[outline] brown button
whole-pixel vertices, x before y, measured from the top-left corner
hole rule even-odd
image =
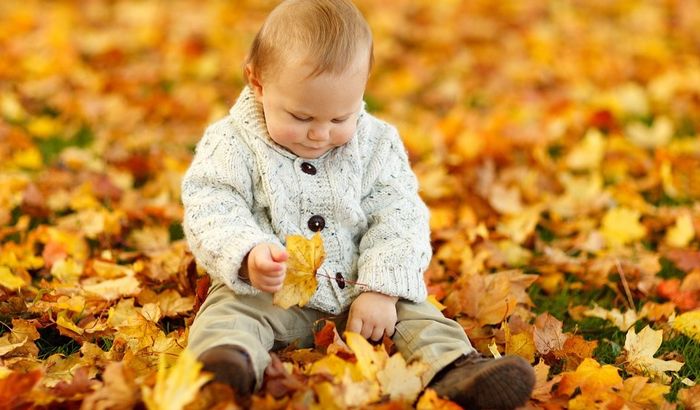
[[[308,221],[308,227],[311,231],[316,232],[318,232],[322,230],[325,226],[325,222],[324,218],[319,215],[313,215]]]
[[[337,272],[335,278],[336,281],[340,289],[344,289],[345,285],[346,285],[345,280],[341,273],[342,272]]]
[[[315,175],[317,172],[316,167],[313,165],[307,162],[303,162],[301,165],[301,170],[305,173],[311,175]]]

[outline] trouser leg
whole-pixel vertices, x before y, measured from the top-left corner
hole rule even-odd
[[[455,321],[447,318],[429,302],[417,303],[401,300],[397,304],[397,323],[395,333],[392,338],[398,350],[407,361],[419,359],[428,364],[429,368],[422,376],[423,383],[426,387],[436,373],[461,356],[475,351],[462,327]]]
[[[251,359],[256,377],[256,390],[262,385],[264,371],[271,361],[269,351],[274,348],[295,342],[301,347],[313,345],[313,323],[323,314],[315,310],[296,307],[284,309],[272,304],[272,294],[262,293],[255,295],[237,295],[223,284],[214,282],[206,300],[200,309],[189,331],[188,347],[197,357],[210,348],[222,345],[232,345],[240,347],[247,352]]]

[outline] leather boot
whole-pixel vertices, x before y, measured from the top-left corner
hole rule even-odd
[[[207,350],[200,355],[198,359],[203,365],[203,370],[213,373],[214,377],[213,381],[224,383],[232,387],[239,399],[245,400],[249,399],[255,389],[256,379],[254,369],[249,355],[240,347],[231,345],[220,345]]]
[[[441,396],[448,398],[466,409],[513,409],[526,403],[532,392],[535,382],[534,370],[527,361],[518,356],[506,356],[497,359],[485,357],[479,353],[475,352],[458,359],[437,374],[428,387],[433,389]]]

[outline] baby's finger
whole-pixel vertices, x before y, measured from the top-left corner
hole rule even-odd
[[[260,261],[257,265],[257,269],[262,272],[267,276],[280,276],[284,274],[286,270],[286,264],[282,263],[279,263],[271,261]]]
[[[379,326],[375,326],[372,331],[371,336],[371,340],[376,341],[380,341],[385,333],[385,329]]]
[[[387,327],[385,331],[386,336],[388,337],[392,337],[395,331],[395,325],[390,325],[392,326]]]
[[[346,331],[348,331],[356,333],[361,333],[363,325],[363,321],[358,318],[356,318],[350,317],[346,326]]]
[[[258,283],[263,286],[272,287],[278,287],[282,286],[284,281],[284,277],[267,277],[263,276],[259,278]]]
[[[369,339],[373,332],[374,328],[374,326],[370,324],[365,322],[366,323],[363,323],[361,334],[365,339]]]
[[[271,246],[270,249],[270,254],[272,259],[276,262],[283,262],[287,261],[288,258],[288,254],[285,249]]]

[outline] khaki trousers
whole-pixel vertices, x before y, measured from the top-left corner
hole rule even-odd
[[[272,294],[264,293],[255,296],[237,295],[224,284],[214,282],[190,329],[187,348],[198,356],[210,348],[221,345],[235,345],[245,350],[252,359],[257,381],[256,389],[261,387],[265,369],[272,362],[268,351],[280,349],[294,342],[300,348],[313,347],[314,331],[318,321],[325,319],[334,321],[340,334],[344,331],[348,315],[333,316],[328,313],[308,308],[293,307],[284,309],[272,304]],[[403,300],[397,303],[397,322],[392,339],[398,350],[407,361],[421,359],[430,367],[422,377],[425,387],[435,374],[460,356],[474,351],[462,327],[456,322],[443,316],[441,312],[427,301],[418,304]]]

